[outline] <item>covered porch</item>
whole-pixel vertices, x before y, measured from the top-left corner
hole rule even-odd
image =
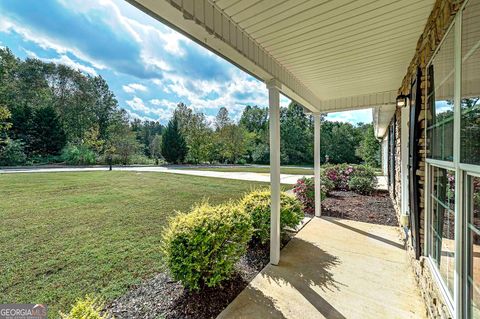
[[[328,217],[312,219],[287,245],[282,251],[282,257],[278,266],[270,265],[263,269],[239,296],[220,314],[218,318],[376,318],[426,318],[426,309],[419,291],[416,287],[415,281],[405,254],[404,245],[395,227],[365,223]]]
[[[228,0],[127,0],[132,4],[155,18],[177,30],[265,83],[268,90],[269,102],[271,189],[272,193],[270,263],[277,265],[280,259],[280,93],[305,107],[305,112],[313,115],[315,123],[314,144],[315,189],[316,217],[321,216],[320,145],[321,115],[332,112],[372,108],[376,135],[380,139],[386,135],[389,124],[394,114],[400,86],[417,47],[417,42],[425,27],[435,1],[431,0],[369,1],[322,1]]]

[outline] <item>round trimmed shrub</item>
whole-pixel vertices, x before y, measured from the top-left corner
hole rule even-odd
[[[353,176],[350,180],[348,185],[351,190],[357,193],[365,195],[369,195],[373,192],[375,188],[376,180],[372,180],[371,178],[358,176]]]
[[[103,302],[99,301],[99,300],[87,295],[84,299],[78,299],[67,314],[60,313],[60,317],[63,319],[105,319],[109,318],[108,314],[102,314],[102,310],[104,306]]]
[[[234,265],[246,251],[247,245],[251,238],[253,230],[250,216],[237,205],[229,204],[214,206],[204,203],[193,208],[191,212],[187,214],[179,215],[172,220],[164,233],[163,250],[165,260],[173,278],[181,282],[186,287],[192,290],[198,290],[205,286],[212,287],[217,286],[223,281],[230,277],[234,269]]]
[[[301,203],[303,207],[304,212],[313,215],[315,212],[315,187],[314,178],[308,178],[304,177],[299,179],[295,185],[293,191],[296,197]],[[327,193],[331,191],[334,187],[333,183],[330,180],[326,179],[321,181],[321,200],[325,199]]]
[[[271,193],[269,189],[257,190],[246,195],[242,200],[240,204],[244,211],[251,216],[254,231],[253,234],[253,238],[260,241],[262,244],[268,242],[270,238],[270,224],[271,202]],[[281,192],[280,215],[280,226],[281,232],[285,232],[285,227],[295,228],[303,218],[302,205],[297,199],[284,192]]]

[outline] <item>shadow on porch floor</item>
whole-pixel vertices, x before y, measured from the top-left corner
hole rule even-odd
[[[407,256],[395,227],[371,224],[325,217],[312,219],[282,251],[282,259],[278,266],[267,266],[227,308],[217,318],[426,318],[426,310],[408,264]]]

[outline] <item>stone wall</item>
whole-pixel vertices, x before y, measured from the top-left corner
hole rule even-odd
[[[422,73],[420,86],[423,92],[425,92],[428,84],[426,76],[426,68],[435,51],[453,20],[464,0],[437,0],[427,22],[423,33],[420,37],[417,43],[416,52],[408,68],[399,90],[397,94],[409,94],[412,80],[416,76],[417,68],[421,67]],[[435,318],[450,318],[451,316],[435,282],[429,267],[428,262],[425,257],[421,257],[420,260],[416,260],[413,248],[409,242],[408,248],[411,264],[424,299],[425,299],[430,317]],[[426,139],[425,134],[427,107],[426,98],[425,94],[422,94],[422,102],[420,106],[421,111],[417,119],[417,123],[420,129],[419,152],[419,167],[416,172],[419,179],[420,188],[419,193],[420,234],[421,250],[420,254],[423,254],[425,242],[425,209],[424,211],[425,195],[424,189],[425,183],[425,151]],[[400,214],[401,187],[400,180],[400,148],[401,109],[396,109],[396,129],[396,165],[395,169],[396,179],[396,184],[389,189],[394,205],[398,215]],[[393,193],[397,194],[394,199]]]

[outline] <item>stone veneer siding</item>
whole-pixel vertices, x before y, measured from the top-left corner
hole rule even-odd
[[[426,67],[436,49],[454,18],[456,13],[460,8],[464,0],[437,0],[428,19],[424,30],[417,43],[416,52],[408,68],[399,90],[397,94],[409,94],[412,80],[416,75],[417,68],[420,67],[422,71],[421,83],[420,84],[424,93],[428,85],[426,77]],[[410,240],[408,246],[408,252],[413,270],[419,287],[428,309],[428,315],[432,318],[452,318],[449,311],[430,270],[430,266],[426,257],[421,256],[417,261]],[[419,185],[420,189],[419,193],[420,237],[421,254],[423,253],[425,242],[425,209],[424,211],[425,195],[424,189],[425,183],[425,145],[426,139],[425,135],[427,102],[425,92],[422,96],[421,110],[417,119],[420,130],[419,151],[419,167],[416,172],[419,179]],[[397,215],[400,215],[401,185],[400,180],[401,122],[401,110],[397,108],[396,113],[396,156],[395,177],[396,183],[389,190]]]

